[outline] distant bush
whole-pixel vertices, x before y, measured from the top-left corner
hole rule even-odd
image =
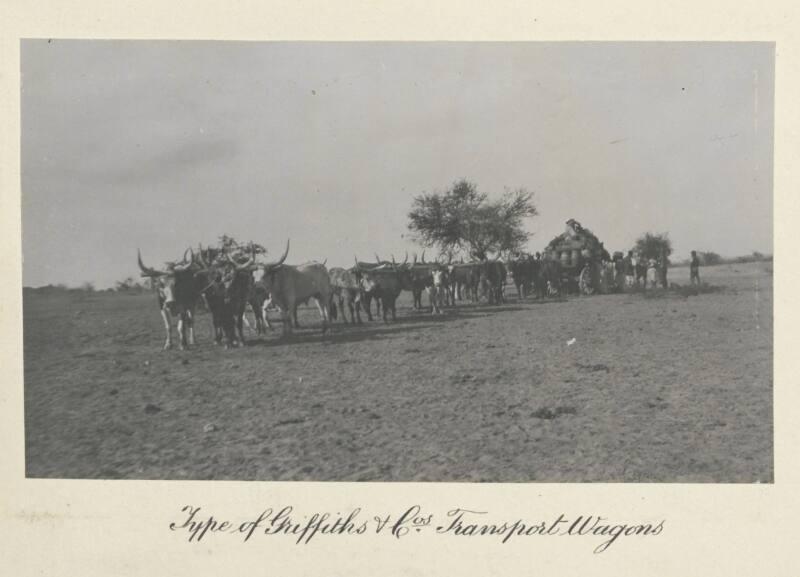
[[[141,282],[137,282],[133,277],[128,277],[123,280],[115,283],[114,290],[119,293],[135,293],[137,294],[147,290],[147,286]]]
[[[714,252],[709,251],[707,252],[700,252],[699,255],[703,265],[710,266],[717,265],[723,263],[723,259],[719,254]]]

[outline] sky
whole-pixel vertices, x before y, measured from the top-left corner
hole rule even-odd
[[[370,43],[24,40],[21,60],[23,285],[94,283],[100,289],[137,274],[136,249],[150,267],[181,258],[186,247],[214,243],[223,234],[260,243],[277,256],[291,237],[290,263],[328,259],[328,266],[349,266],[355,254],[362,260],[422,251],[408,233],[408,213],[416,194],[443,191],[464,177],[492,197],[522,187],[532,192],[539,215],[526,222],[532,252],[543,248],[572,217],[594,232],[609,250],[627,250],[643,232],[669,232],[677,260],[695,249],[730,256],[772,251],[774,45],[770,43]]]

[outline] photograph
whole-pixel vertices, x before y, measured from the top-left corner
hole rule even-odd
[[[773,324],[773,192],[775,42],[359,41],[124,40],[41,37],[20,40],[22,299],[25,478],[34,479],[294,481],[406,483],[774,483]]]

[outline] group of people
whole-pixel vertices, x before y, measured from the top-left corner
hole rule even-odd
[[[607,270],[614,278],[614,283],[618,289],[627,288],[640,287],[644,289],[661,287],[665,288],[669,287],[667,276],[669,263],[666,257],[656,258],[647,258],[631,250],[624,256],[620,253],[615,253],[614,258],[609,260],[604,259],[602,266],[603,270]],[[701,263],[696,252],[691,250],[690,271],[690,283],[695,286],[700,284],[699,268]]]

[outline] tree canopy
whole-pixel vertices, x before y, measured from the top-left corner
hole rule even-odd
[[[659,259],[663,258],[668,259],[672,252],[672,244],[667,233],[656,234],[650,233],[646,233],[637,240],[634,249],[635,252],[647,259]]]
[[[417,196],[408,215],[409,221],[408,227],[417,242],[426,247],[437,247],[441,253],[451,255],[465,251],[471,259],[485,260],[490,253],[519,252],[532,235],[523,226],[524,220],[538,214],[532,200],[534,194],[522,188],[507,192],[498,199],[491,200],[486,193],[480,192],[475,184],[463,179],[456,182],[443,193],[430,193]]]

